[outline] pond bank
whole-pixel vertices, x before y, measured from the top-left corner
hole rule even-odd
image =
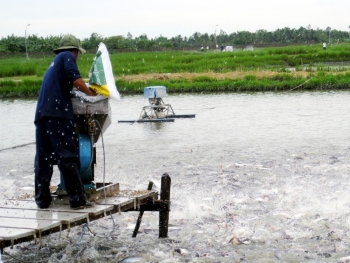
[[[145,86],[166,86],[169,92],[175,93],[192,92],[196,93],[201,92],[254,92],[277,91],[308,90],[340,90],[349,89],[350,71],[334,72],[320,72],[298,71],[279,72],[266,70],[261,71],[235,71],[223,73],[216,73],[212,72],[204,73],[169,73],[139,74],[116,77],[116,82],[118,89],[121,94],[142,94]],[[18,77],[0,79],[0,98],[21,97],[36,97],[41,86],[42,78],[30,76]]]

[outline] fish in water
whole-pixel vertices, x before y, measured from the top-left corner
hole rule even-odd
[[[346,256],[348,257],[344,257],[340,258],[338,262],[341,263],[343,263],[350,262],[350,256]]]
[[[125,258],[118,262],[121,263],[147,263],[146,259],[142,257],[138,256],[132,256]]]

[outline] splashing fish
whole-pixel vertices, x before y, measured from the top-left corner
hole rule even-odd
[[[145,258],[138,256],[132,256],[125,258],[118,262],[121,263],[145,263],[147,262]]]

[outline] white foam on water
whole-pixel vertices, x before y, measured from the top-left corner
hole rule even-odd
[[[125,126],[116,123],[118,119],[137,118],[143,100],[136,97],[130,97],[119,105],[115,104],[118,114],[105,134],[106,166],[106,181],[119,182],[122,189],[146,189],[149,180],[154,180],[159,192],[161,175],[167,172],[172,178],[171,203],[168,240],[158,239],[158,213],[145,212],[137,238],[130,238],[138,215],[137,211],[114,216],[116,228],[113,234],[108,234],[113,227],[112,220],[107,219],[91,222],[91,227],[101,234],[105,232],[111,237],[100,239],[87,234],[80,240],[82,229],[78,227],[71,229],[69,242],[73,244],[71,253],[65,253],[67,260],[77,257],[77,246],[96,249],[100,260],[118,260],[138,254],[151,262],[253,262],[334,262],[342,259],[347,260],[350,244],[350,198],[348,178],[350,170],[350,124],[346,122],[349,105],[350,93],[333,93],[265,94],[238,94],[190,96],[169,96],[175,110],[183,104],[204,105],[212,110],[198,110],[196,118],[191,120],[177,120],[172,124],[144,125],[137,124]],[[0,186],[0,197],[15,195],[18,189],[28,187],[32,183],[33,165],[33,145],[26,150],[12,151],[5,154],[0,153],[1,169],[7,173],[12,169],[17,170],[13,178],[2,174],[5,179]],[[101,181],[103,168],[101,152],[97,154],[96,180]],[[48,246],[66,248],[66,238],[59,242],[52,239],[45,239]],[[180,253],[184,248],[188,253]],[[228,110],[234,114],[227,114]]]

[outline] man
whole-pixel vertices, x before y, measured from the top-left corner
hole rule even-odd
[[[54,50],[56,56],[45,74],[40,91],[35,115],[36,137],[35,178],[35,201],[39,208],[48,208],[52,201],[51,195],[49,187],[53,172],[53,165],[57,164],[65,183],[65,186],[69,197],[70,207],[73,209],[78,209],[95,206],[94,203],[87,200],[79,172],[80,167],[79,154],[79,144],[75,129],[73,109],[71,99],[71,91],[74,86],[88,95],[93,96],[97,95],[94,91],[87,87],[80,74],[76,62],[80,54],[86,52],[80,45],[77,39],[71,35],[65,35],[60,42],[60,47]]]

